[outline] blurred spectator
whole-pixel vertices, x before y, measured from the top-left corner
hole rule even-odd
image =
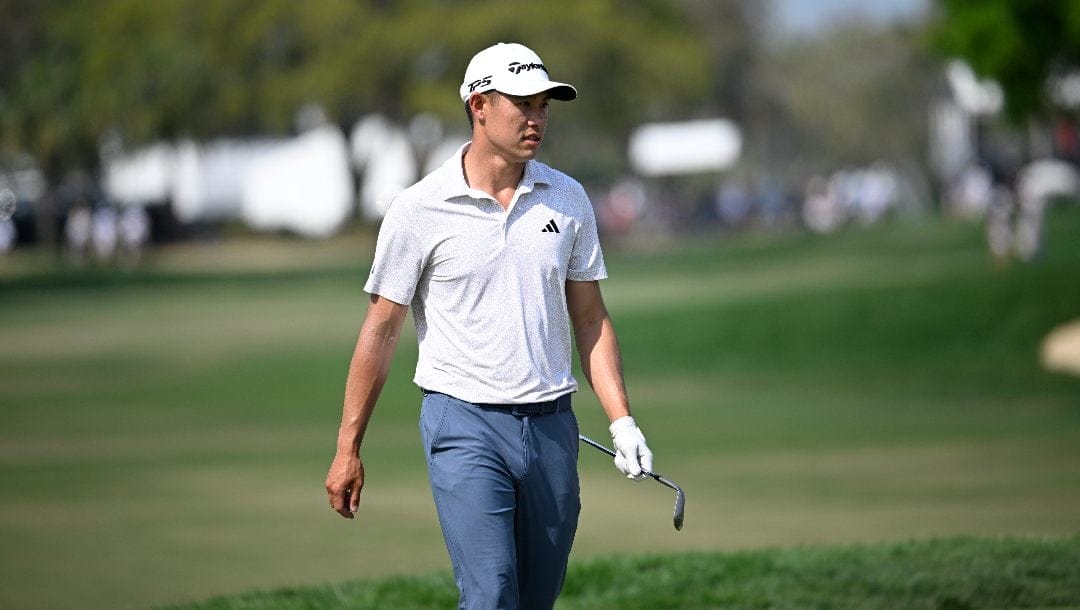
[[[1009,259],[1012,249],[1012,230],[1015,205],[1015,200],[1010,189],[1002,185],[996,185],[992,188],[986,216],[986,231],[987,245],[993,259],[1003,265]]]
[[[874,224],[882,220],[896,205],[898,196],[898,189],[896,177],[892,170],[882,164],[878,163],[858,175],[855,216],[863,224],[867,225]]]
[[[89,247],[91,238],[92,222],[92,214],[90,208],[84,200],[78,200],[69,211],[66,219],[64,231],[65,249],[69,260],[76,264],[81,264],[86,261],[89,256]]]
[[[881,222],[891,214],[898,213],[905,200],[904,189],[909,187],[892,167],[882,162],[877,162],[867,168],[849,168],[837,171],[828,177],[816,176],[808,181],[802,209],[803,224],[810,230],[817,233],[830,233],[840,228],[850,221],[856,221],[863,225],[871,225]]]
[[[1001,265],[1013,257],[1028,263],[1038,257],[1043,247],[1045,210],[1056,197],[1073,197],[1080,193],[1080,172],[1070,163],[1057,159],[1039,159],[1021,168],[1015,182],[1015,192],[1004,182],[993,186],[991,201],[986,217],[986,233],[988,249],[995,260]]]
[[[802,213],[803,222],[810,231],[821,234],[835,231],[844,223],[844,212],[840,202],[833,189],[833,183],[820,176],[814,176],[808,182],[806,196],[803,204]]]
[[[614,184],[606,196],[601,199],[599,207],[597,211],[598,221],[601,231],[613,235],[624,236],[633,232],[637,226],[645,210],[646,204],[646,197],[643,185],[637,180],[624,179]]]
[[[1067,117],[1059,117],[1055,123],[1053,133],[1054,153],[1056,157],[1070,162],[1075,164],[1080,163],[1080,134],[1077,129],[1075,122],[1071,119]]]
[[[993,180],[990,170],[980,165],[970,165],[963,170],[955,182],[949,190],[948,198],[950,211],[955,215],[966,218],[976,218],[981,217],[988,213],[993,196]]]
[[[741,228],[745,224],[751,213],[752,200],[747,190],[741,183],[734,181],[727,181],[721,187],[716,197],[715,207],[717,216],[724,227],[735,229]]]
[[[91,227],[91,242],[95,258],[100,262],[106,262],[111,261],[115,253],[118,239],[118,221],[115,209],[109,205],[102,205],[93,211]]]
[[[789,201],[783,189],[773,179],[766,179],[759,186],[757,192],[757,198],[759,209],[759,219],[763,228],[768,229],[774,229],[783,228],[789,221]]]
[[[845,168],[834,173],[828,178],[828,192],[838,208],[839,217],[837,226],[841,225],[849,216],[853,215],[857,207],[858,187],[858,175],[855,170]]]
[[[14,222],[9,218],[0,221],[0,254],[6,253],[13,249],[17,240],[17,231]]]
[[[128,265],[136,265],[140,261],[142,252],[150,237],[150,218],[143,206],[127,206],[120,215],[118,227],[119,233],[120,254],[122,262]]]
[[[1075,167],[1064,161],[1053,159],[1041,159],[1033,162],[1021,169],[1017,182],[1017,200],[1015,238],[1015,248],[1017,256],[1024,261],[1031,261],[1041,252],[1043,237],[1043,223],[1045,210],[1054,198],[1072,196],[1080,194],[1080,176]]]

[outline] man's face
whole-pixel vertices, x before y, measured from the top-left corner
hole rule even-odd
[[[484,113],[480,128],[493,147],[509,159],[522,161],[534,158],[542,142],[547,122],[547,110],[550,97],[548,93],[542,93],[531,96],[512,96],[497,92],[485,94]]]

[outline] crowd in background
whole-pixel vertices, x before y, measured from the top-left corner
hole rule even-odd
[[[751,181],[731,175],[718,175],[711,188],[690,191],[677,181],[626,177],[606,187],[590,188],[601,233],[614,240],[642,236],[708,232],[729,235],[747,231],[832,233],[850,226],[871,226],[905,213],[927,212],[930,208],[912,179],[881,161],[867,167],[842,169],[827,175],[812,175],[801,188],[788,188],[774,180]],[[969,164],[941,191],[942,213],[985,223],[988,250],[999,262],[1014,257],[1032,261],[1040,251],[1044,213],[1055,200],[1080,194],[1080,174],[1073,163],[1059,159],[1047,159],[1016,169],[1013,181],[1004,181],[986,164]],[[216,223],[201,222],[196,232],[178,222],[167,201],[151,205],[120,205],[84,179],[76,190],[67,190],[56,221],[65,261],[73,265],[105,265],[136,266],[152,245],[214,233]],[[0,254],[11,251],[31,234],[26,213],[19,217],[0,220]],[[379,219],[366,218],[357,209],[352,224],[375,224]],[[12,190],[0,183],[0,189]]]

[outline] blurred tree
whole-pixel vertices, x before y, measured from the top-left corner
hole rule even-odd
[[[574,83],[582,95],[571,107],[552,106],[553,130],[544,151],[587,183],[608,181],[624,172],[626,140],[640,122],[722,116],[739,123],[745,136],[742,169],[748,177],[780,177],[795,185],[811,173],[883,158],[895,161],[922,158],[925,150],[925,95],[933,68],[919,46],[919,31],[845,22],[809,40],[768,40],[769,4],[754,0],[550,0],[546,2],[471,0],[183,0],[150,3],[144,0],[0,0],[0,150],[23,150],[38,159],[54,188],[71,168],[95,171],[103,135],[116,136],[127,148],[162,139],[282,134],[293,130],[298,109],[315,102],[342,128],[375,111],[401,123],[425,111],[465,131],[465,119],[456,92],[466,62],[477,50],[498,41],[518,40],[539,50],[554,77]],[[1012,2],[989,0],[983,4],[1009,13]],[[1060,20],[1075,32],[1080,18],[1070,13]],[[981,13],[963,3],[946,3],[961,12]]]
[[[582,96],[557,133],[566,137],[554,147],[590,174],[610,173],[621,162],[627,130],[642,120],[695,109],[710,90],[709,50],[678,5],[670,0],[553,0],[549,2],[457,0],[312,0],[302,3],[285,0],[102,0],[92,3],[69,0],[0,0],[0,147],[28,152],[38,159],[54,187],[71,168],[95,169],[102,135],[115,134],[127,147],[164,139],[289,132],[299,107],[319,103],[331,118],[346,128],[364,114],[378,112],[400,121],[424,111],[464,126],[463,109],[455,94],[466,63],[474,52],[497,41],[518,40],[539,50],[555,77],[577,84]]]
[[[63,112],[70,93],[66,88],[69,84],[61,84],[48,77],[45,67],[50,58],[61,54],[61,49],[52,49],[47,38],[49,20],[57,3],[49,0],[0,0],[0,162],[4,157],[3,153],[19,152],[30,153],[57,184],[66,160],[80,156],[75,150],[82,146],[71,136],[76,119],[72,114]],[[51,189],[35,208],[35,223],[40,237],[47,241],[53,241],[55,237],[53,194]],[[35,107],[57,108],[56,116],[47,116],[43,113],[25,111]]]
[[[818,36],[779,43],[774,50],[774,58],[761,77],[768,80],[779,94],[781,107],[780,115],[787,127],[782,134],[786,146],[776,154],[799,184],[814,174],[826,174],[846,166],[861,166],[880,160],[904,167],[924,169],[926,161],[929,99],[938,73],[936,65],[924,50],[923,31],[919,26],[880,25],[857,19],[837,23]]]
[[[940,15],[934,30],[934,47],[944,55],[960,57],[967,61],[980,76],[992,78],[1000,83],[1005,93],[1006,115],[1016,124],[1051,110],[1046,90],[1048,77],[1061,76],[1080,67],[1080,0],[982,0],[975,2],[968,0],[939,0]]]

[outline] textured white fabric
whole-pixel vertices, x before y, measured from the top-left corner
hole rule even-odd
[[[467,143],[446,164],[394,198],[380,228],[375,257],[365,290],[401,304],[411,304],[419,342],[419,354],[414,383],[470,402],[518,404],[549,400],[578,388],[571,371],[571,328],[565,300],[565,281],[595,281],[607,277],[591,203],[579,182],[537,161],[528,162],[521,182],[506,212],[489,194],[467,187],[460,162]]]

